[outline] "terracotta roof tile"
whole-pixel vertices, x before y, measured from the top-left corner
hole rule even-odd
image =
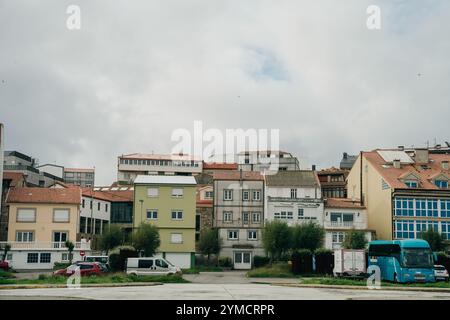
[[[8,194],[7,201],[9,203],[34,203],[57,204],[81,204],[81,188],[31,188],[25,187],[27,188],[17,188],[11,189]]]
[[[362,209],[366,206],[362,206],[359,199],[355,199],[354,202],[352,199],[348,198],[327,198],[325,202],[325,207],[332,208],[358,208]]]

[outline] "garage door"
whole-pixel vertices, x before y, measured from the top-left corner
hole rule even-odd
[[[176,266],[182,268],[191,268],[191,254],[189,253],[166,253],[164,258]]]

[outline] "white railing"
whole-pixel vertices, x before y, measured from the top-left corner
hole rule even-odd
[[[325,223],[325,227],[328,228],[354,228],[356,229],[365,228],[364,224],[362,223],[356,223],[352,221],[343,221],[345,222],[339,221],[326,221]]]
[[[14,241],[12,242],[0,242],[0,248],[3,248],[5,244],[9,244],[12,250],[23,249],[44,249],[49,250],[53,249],[56,250],[63,249],[67,249],[64,242],[42,242],[38,241],[32,242],[18,242]],[[90,250],[90,242],[74,242],[74,250]]]

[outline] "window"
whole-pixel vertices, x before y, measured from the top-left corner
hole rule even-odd
[[[69,261],[69,254],[67,253],[62,253],[61,258],[61,259],[63,262],[68,261]]]
[[[416,181],[405,181],[405,185],[409,188],[417,188],[418,186],[418,182]]]
[[[17,212],[17,222],[35,222],[36,220],[36,211],[35,209],[27,208],[19,208]]]
[[[33,242],[34,240],[34,232],[32,231],[17,231],[16,234],[16,241],[19,242]]]
[[[441,233],[445,239],[450,240],[450,222],[446,221],[442,221],[441,224]]]
[[[259,212],[253,212],[252,215],[252,219],[253,223],[260,223],[261,221],[261,213]]]
[[[396,239],[415,239],[414,222],[413,220],[402,220],[400,221],[395,221],[394,226],[395,227],[394,234]]]
[[[27,258],[27,263],[38,263],[39,255],[38,253],[28,253]]]
[[[157,188],[148,188],[147,191],[147,196],[150,198],[154,198],[159,196],[159,189]]]
[[[441,200],[441,217],[448,218],[450,218],[450,200]]]
[[[147,217],[146,216],[147,220],[156,220],[158,218],[158,214],[157,210],[151,209],[149,211],[148,209],[146,213]]]
[[[225,189],[224,192],[224,200],[230,201],[233,200],[233,190],[229,189]]]
[[[249,230],[248,233],[248,240],[257,240],[257,231],[255,230]]]
[[[172,220],[182,220],[183,218],[183,212],[181,211],[173,211],[172,210],[171,215]]]
[[[85,208],[85,199],[83,199],[82,202],[82,208]]]
[[[108,212],[108,203],[105,203],[105,212]]]
[[[395,203],[395,215],[398,216],[414,216],[413,202],[413,198],[396,198]]]
[[[274,213],[274,217],[275,219],[288,220],[292,220],[293,218],[293,212],[291,211],[282,211]]]
[[[345,237],[344,232],[332,232],[332,243],[335,244],[341,244],[344,240]]]
[[[242,221],[243,219],[243,224],[249,224],[250,214],[249,212],[243,212],[242,216],[243,214]]]
[[[205,199],[213,199],[213,191],[206,191],[205,194]]]
[[[223,221],[226,222],[232,222],[233,220],[233,216],[232,212],[228,211],[224,212],[223,213]]]
[[[183,188],[172,188],[172,197],[177,198],[182,198],[183,196]]]
[[[97,209],[99,212],[101,209],[101,204],[102,203],[98,202]]]
[[[250,192],[247,190],[243,190],[242,193],[242,197],[243,201],[249,201],[250,199]]]
[[[53,214],[53,222],[69,222],[70,218],[70,213],[69,209],[54,209]]]
[[[298,211],[298,219],[302,220],[303,218],[304,220],[304,210],[303,208],[299,208]]]
[[[228,230],[228,240],[237,240],[238,238],[238,231],[236,230]]]
[[[152,267],[153,265],[153,260],[149,259],[151,260],[144,259],[146,260],[142,259],[139,259],[138,262],[138,268],[147,268],[145,269]]]
[[[427,199],[427,216],[430,217],[438,217],[438,200],[436,199]]]
[[[416,216],[421,217],[425,217],[426,215],[426,207],[427,209],[426,199],[417,199],[415,200],[416,208]]]
[[[256,201],[260,201],[261,199],[261,192],[259,190],[255,190],[254,192],[253,190],[253,200]]]
[[[41,253],[40,256],[40,263],[50,263],[51,261],[51,253]]]
[[[297,197],[297,189],[291,189],[290,191],[290,195],[292,199],[296,199]]]
[[[330,215],[330,219],[332,226],[338,226],[351,227],[353,226],[354,214],[352,213],[341,213],[331,212]]]
[[[158,267],[164,268],[168,268],[168,265],[164,260],[158,259],[156,260],[155,261],[155,265]]]
[[[172,233],[171,236],[171,243],[175,243],[178,244],[183,243],[183,241],[182,234],[180,233]]]
[[[444,188],[444,189],[448,188],[448,181],[442,180],[437,180],[436,179],[435,184],[438,188]]]

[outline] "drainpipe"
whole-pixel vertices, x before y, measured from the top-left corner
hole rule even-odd
[[[363,194],[363,151],[360,151],[360,203],[362,207],[364,205]]]

